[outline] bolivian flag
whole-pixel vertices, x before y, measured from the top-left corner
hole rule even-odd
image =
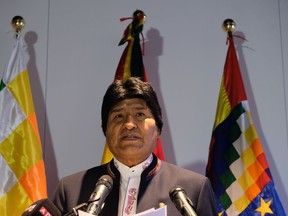
[[[127,27],[124,32],[123,36],[118,45],[122,45],[127,42],[127,45],[123,52],[118,65],[117,68],[114,79],[123,79],[125,80],[130,77],[141,77],[143,81],[148,81],[145,69],[143,62],[142,55],[143,55],[140,43],[140,35],[142,32],[146,16],[142,10],[137,10],[133,13],[133,17],[123,18],[120,20],[123,21],[128,19],[132,19],[132,21]],[[161,138],[159,138],[154,152],[161,160],[165,160],[164,152],[162,146]],[[102,160],[102,164],[109,162],[113,156],[106,144],[104,150]]]

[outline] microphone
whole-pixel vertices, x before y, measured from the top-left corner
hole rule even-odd
[[[22,214],[22,216],[61,216],[61,213],[59,209],[48,199],[41,199],[31,204]]]
[[[176,207],[183,216],[197,216],[197,215],[194,209],[194,206],[191,200],[187,197],[186,193],[182,187],[180,186],[174,186],[169,192],[170,198]]]
[[[108,175],[104,175],[100,177],[100,178],[97,182],[94,190],[90,197],[86,211],[86,212],[91,214],[94,215],[98,215],[101,211],[104,205],[104,202],[106,198],[111,191],[113,186],[113,182],[112,178]]]

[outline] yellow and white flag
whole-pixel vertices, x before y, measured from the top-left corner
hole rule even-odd
[[[7,69],[4,73],[0,83],[0,211],[1,216],[21,215],[29,205],[39,199],[47,197],[45,168],[42,153],[42,148],[38,128],[36,114],[35,114],[28,73],[24,59],[24,53],[23,40],[21,34],[17,38]]]

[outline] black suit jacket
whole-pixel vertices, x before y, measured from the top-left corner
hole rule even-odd
[[[163,203],[167,205],[168,216],[181,216],[180,212],[179,212],[171,201],[169,195],[169,191],[173,186],[178,185],[184,189],[187,195],[192,201],[195,207],[198,216],[216,216],[217,214],[216,207],[210,181],[204,176],[194,172],[160,160],[153,154],[153,162],[142,172],[138,198],[137,213],[147,210],[153,207],[158,209],[159,203]],[[113,188],[111,192],[106,198],[104,207],[99,215],[108,216],[118,216],[119,185],[120,181],[120,174],[112,161],[106,164],[62,178],[57,187],[53,201],[63,214],[71,211],[73,207],[82,203],[86,203],[89,199],[90,195],[94,191],[97,180],[103,175],[107,174],[111,176],[113,180]]]

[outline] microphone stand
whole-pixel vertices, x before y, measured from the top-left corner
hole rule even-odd
[[[72,211],[64,215],[65,216],[78,216],[79,214],[78,215],[78,210],[82,210],[86,211],[87,205],[87,203],[84,203],[80,204],[73,208]]]

